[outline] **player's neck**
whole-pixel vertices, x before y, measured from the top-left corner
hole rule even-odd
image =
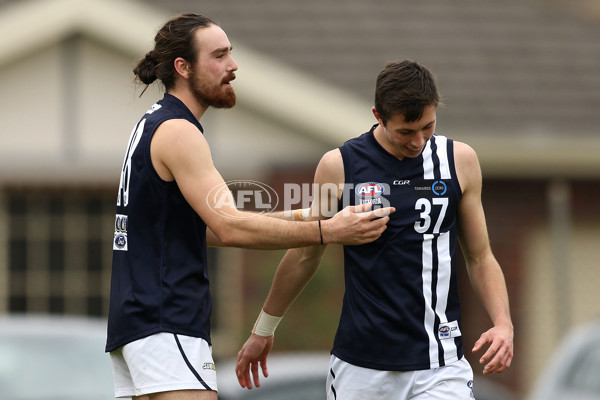
[[[177,88],[168,91],[168,93],[176,97],[183,102],[196,118],[199,121],[208,108],[208,106],[200,103],[194,95],[189,90],[185,89],[181,89]]]
[[[385,150],[390,154],[400,160],[403,160],[405,157],[401,150],[400,150],[389,141],[386,135],[384,128],[379,124],[374,130],[373,134],[375,139],[381,147]]]

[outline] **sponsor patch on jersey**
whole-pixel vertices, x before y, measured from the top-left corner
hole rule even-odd
[[[420,198],[425,197],[441,197],[447,195],[447,183],[443,180],[437,180],[432,179],[426,180],[418,181],[414,183],[414,192],[416,196]]]
[[[438,329],[438,338],[442,340],[451,338],[460,337],[461,333],[460,329],[458,325],[458,321],[452,321],[448,322],[440,323]]]
[[[206,362],[208,363],[203,363],[202,368],[204,370],[216,370],[215,364],[214,363],[210,363]]]
[[[383,184],[374,182],[369,182],[365,183],[361,183],[356,186],[355,191],[356,195],[362,198],[377,198],[382,196],[384,192],[385,188]]]
[[[116,214],[115,223],[115,227],[113,245],[113,250],[122,251],[128,251],[127,234],[128,216],[121,214]]]

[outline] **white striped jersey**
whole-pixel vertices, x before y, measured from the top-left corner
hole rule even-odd
[[[346,286],[341,316],[332,351],[335,356],[349,363],[363,367],[384,370],[418,370],[434,368],[456,361],[463,356],[460,326],[460,309],[456,276],[457,222],[458,204],[461,198],[461,189],[456,176],[452,141],[443,136],[433,135],[419,157],[399,160],[380,146],[372,135],[376,124],[370,131],[345,143],[340,149],[343,158],[346,186],[354,189],[343,191],[342,200],[343,206],[371,202],[375,207],[393,205],[397,210],[390,217],[387,229],[380,238],[369,244],[344,247],[345,281]]]

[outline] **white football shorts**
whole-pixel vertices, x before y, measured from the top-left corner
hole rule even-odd
[[[119,398],[146,395],[146,394],[178,390],[208,390],[217,391],[216,371],[212,355],[212,348],[204,339],[170,333],[157,333],[130,343],[110,353],[112,365],[115,389],[115,397]]]
[[[384,371],[359,367],[348,363],[332,355],[330,360],[329,371],[327,379],[327,400],[437,400],[442,399],[473,400],[473,372],[471,366],[464,357],[454,363],[434,369],[411,371]]]

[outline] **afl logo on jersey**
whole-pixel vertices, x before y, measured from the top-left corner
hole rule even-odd
[[[356,195],[362,198],[367,199],[372,199],[380,197],[384,194],[384,185],[380,183],[372,182],[364,183],[356,185],[355,191]]]
[[[450,334],[450,327],[446,325],[443,325],[439,327],[440,338],[441,337],[448,337]]]
[[[446,339],[453,338],[461,336],[461,333],[458,325],[458,321],[450,321],[452,322],[447,322],[439,324],[438,333],[438,339]]]

